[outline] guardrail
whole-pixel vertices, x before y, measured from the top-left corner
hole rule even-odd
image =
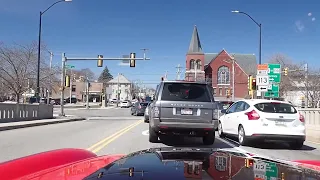
[[[49,119],[53,118],[53,107],[52,105],[42,104],[18,104],[0,103],[0,123],[4,123],[21,121],[36,120],[45,119]]]
[[[319,143],[320,143],[320,108],[298,108],[299,112],[305,117],[306,130],[307,140],[308,141]]]

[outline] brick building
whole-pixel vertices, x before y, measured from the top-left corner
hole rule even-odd
[[[196,25],[194,28],[189,47],[186,57],[186,74],[185,79],[188,81],[206,81],[212,85],[216,97],[226,98],[228,89],[232,93],[232,79],[233,75],[232,68],[232,61],[234,61],[235,89],[235,98],[245,98],[248,94],[248,76],[256,74],[256,68],[257,64],[255,54],[247,54],[229,53],[224,49],[218,53],[205,53],[203,52],[198,32]]]
[[[76,98],[81,101],[85,101],[86,99],[86,92],[87,94],[86,87],[86,82],[83,81],[79,79],[78,80],[74,80],[74,82],[72,82],[71,97]],[[89,93],[89,101],[93,101],[93,99],[96,99],[96,101],[100,101],[100,97],[102,93],[103,85],[103,83],[95,82],[90,82]],[[58,98],[60,98],[59,86],[57,86],[51,96],[53,99]],[[64,91],[65,98],[69,98],[70,96],[70,88],[66,87]]]

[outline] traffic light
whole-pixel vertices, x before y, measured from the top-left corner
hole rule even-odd
[[[103,67],[103,55],[98,55],[98,59],[97,64],[98,67]]]
[[[249,75],[248,80],[248,90],[251,91],[252,91],[252,83],[251,85],[252,81],[252,77],[253,76]]]
[[[70,76],[68,75],[66,75],[65,80],[65,87],[70,87]]]
[[[286,68],[288,67],[284,68],[284,75],[287,76],[288,74],[288,68]]]
[[[252,90],[256,90],[257,89],[256,84],[256,78],[252,78],[251,87]]]
[[[131,57],[130,62],[130,67],[135,67],[135,62],[136,54],[134,53],[130,53],[130,59]]]

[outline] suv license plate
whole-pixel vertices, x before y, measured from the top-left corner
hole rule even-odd
[[[184,115],[192,115],[193,113],[191,109],[181,109],[181,114]]]

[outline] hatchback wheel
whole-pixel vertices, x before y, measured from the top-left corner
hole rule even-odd
[[[246,137],[244,128],[240,125],[238,129],[238,136],[239,144],[244,146],[248,144],[248,141]]]
[[[218,131],[219,137],[223,138],[224,136],[225,138],[225,133],[224,135],[221,122],[219,122],[218,127]]]

